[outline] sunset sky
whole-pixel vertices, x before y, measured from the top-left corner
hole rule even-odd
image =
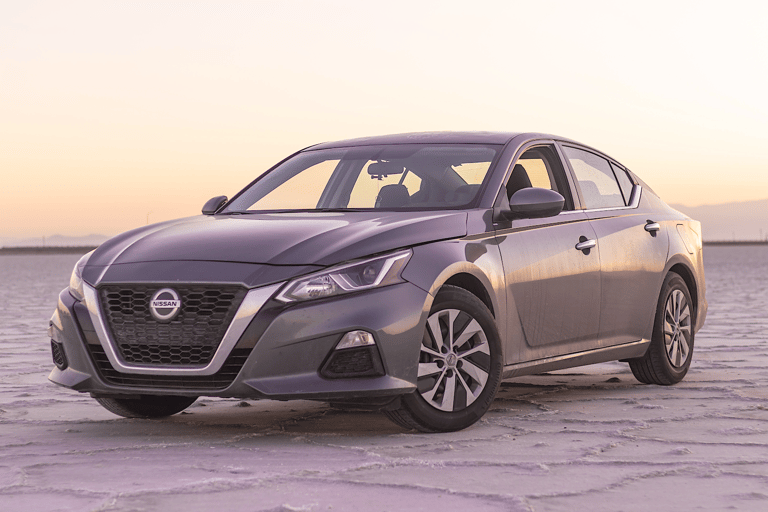
[[[0,0],[0,170],[3,192],[0,204],[0,237],[101,234],[110,235],[151,222],[197,214],[209,196],[232,195],[275,162],[298,149],[317,142],[368,135],[429,130],[543,131],[572,138],[603,150],[636,172],[669,203],[699,205],[768,198],[768,3],[764,2],[565,2],[400,1],[372,2],[231,2],[219,1],[79,2]]]

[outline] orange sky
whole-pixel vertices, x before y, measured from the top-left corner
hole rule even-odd
[[[763,2],[712,3],[704,2],[641,2],[628,9],[622,2],[486,2],[355,2],[0,2],[0,168],[4,192],[0,207],[0,237],[100,234],[111,235],[150,222],[197,214],[205,200],[217,194],[231,195],[285,155],[316,142],[367,135],[424,130],[483,130],[544,131],[572,138],[601,149],[633,169],[668,202],[692,205],[768,198],[768,33],[765,29],[768,9]]]

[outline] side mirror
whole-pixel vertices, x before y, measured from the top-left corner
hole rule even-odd
[[[509,210],[504,212],[508,218],[530,218],[530,219],[551,217],[557,215],[562,211],[565,200],[559,193],[549,189],[534,187],[529,187],[516,191],[509,200]]]
[[[228,200],[227,196],[217,196],[208,200],[205,204],[202,209],[202,213],[205,215],[211,215],[215,214],[218,209]]]

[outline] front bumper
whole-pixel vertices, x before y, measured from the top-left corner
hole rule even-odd
[[[91,295],[88,306],[74,299],[66,289],[62,291],[49,330],[51,338],[65,354],[66,364],[52,371],[48,379],[59,385],[98,396],[151,395],[171,395],[252,398],[337,400],[401,395],[415,390],[417,366],[422,335],[432,298],[427,292],[407,282],[378,289],[322,300],[285,305],[266,297],[252,315],[233,321],[229,331],[236,333],[236,339],[227,346],[219,365],[206,372],[189,373],[183,369],[161,368],[148,371],[122,364],[106,329],[99,325],[101,311],[96,293]],[[327,378],[321,375],[321,370],[345,332],[362,329],[373,334],[384,375],[347,378]]]

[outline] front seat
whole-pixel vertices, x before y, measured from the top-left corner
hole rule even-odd
[[[532,187],[532,184],[524,167],[520,164],[516,164],[506,185],[508,196],[510,199],[514,193],[522,189]]]
[[[408,206],[410,197],[407,188],[401,184],[390,184],[381,188],[375,202],[375,208],[390,208]]]

